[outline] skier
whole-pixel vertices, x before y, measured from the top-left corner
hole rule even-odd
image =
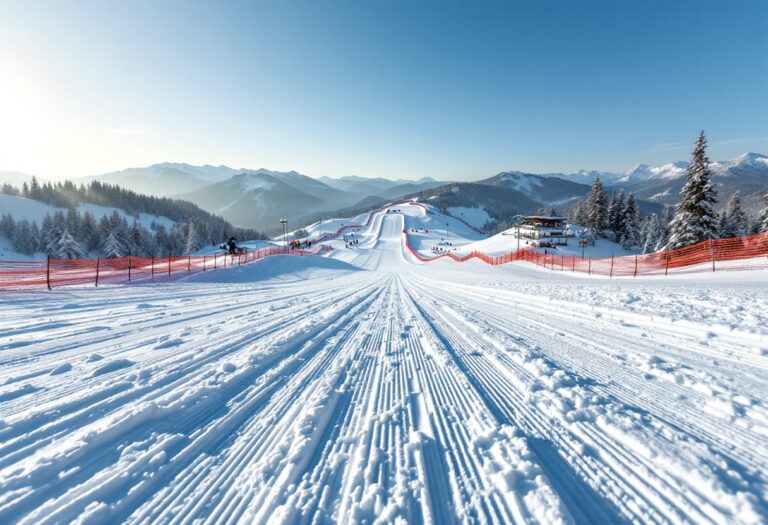
[[[229,254],[233,255],[236,254],[236,237],[232,236],[228,239],[228,240],[226,244],[228,246]]]

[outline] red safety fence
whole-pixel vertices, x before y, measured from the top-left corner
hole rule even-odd
[[[490,265],[499,265],[517,261],[527,262],[556,271],[566,271],[608,276],[667,275],[671,273],[686,273],[708,271],[761,269],[768,269],[768,233],[725,239],[706,241],[683,248],[643,255],[596,258],[573,255],[543,254],[529,248],[497,256],[493,256],[474,251],[465,255],[459,255],[449,252],[434,256],[426,256],[420,253],[410,245],[407,231],[403,230],[406,248],[418,261],[429,262],[446,257],[458,262],[464,262],[471,259],[478,259]]]
[[[317,255],[332,248],[325,246],[318,246],[312,251],[293,249],[282,247],[267,247],[235,255],[221,254],[198,256],[138,257],[134,256],[105,259],[51,259],[39,261],[0,261],[0,288],[54,287],[70,285],[113,283],[120,283],[172,275],[179,272],[197,272],[242,265],[276,255],[292,255],[296,256]]]

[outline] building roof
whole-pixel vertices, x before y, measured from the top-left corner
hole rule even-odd
[[[568,217],[552,216],[545,216],[534,215],[530,216],[526,216],[522,217],[525,219],[534,220],[560,221],[566,221]]]

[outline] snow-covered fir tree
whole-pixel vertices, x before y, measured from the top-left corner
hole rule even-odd
[[[102,247],[102,251],[105,257],[110,258],[119,258],[125,256],[125,248],[116,237],[113,233],[109,233]]]
[[[626,205],[625,200],[625,194],[623,189],[620,189],[619,191],[613,194],[608,208],[608,228],[614,232],[614,239],[618,241],[620,238],[622,233],[623,213]]]
[[[654,251],[662,251],[667,244],[670,233],[669,226],[674,217],[674,207],[669,205],[665,205],[659,220],[660,231],[659,238]]]
[[[190,221],[187,226],[187,230],[186,243],[184,252],[188,254],[192,253],[198,250],[201,246],[200,240],[199,240],[196,227],[194,222]]]
[[[600,236],[606,227],[608,218],[607,214],[608,210],[608,203],[604,188],[600,180],[599,176],[596,176],[586,200],[586,226],[593,229]]]
[[[737,237],[746,235],[748,228],[748,222],[746,214],[741,206],[741,199],[740,192],[736,191],[729,200],[725,208],[727,216],[727,231],[720,233],[727,237]]]
[[[90,212],[86,211],[81,217],[80,232],[80,238],[82,243],[85,247],[86,251],[91,251],[96,250],[99,246],[98,229],[98,225],[94,217]]]
[[[0,234],[4,235],[7,239],[13,239],[15,232],[15,222],[12,215],[10,213],[2,214],[2,218],[0,218]]]
[[[28,220],[21,220],[16,223],[15,228],[14,235],[12,242],[14,249],[20,253],[30,256],[34,254],[36,245],[31,226]]]
[[[62,234],[58,242],[58,250],[55,257],[62,259],[74,259],[82,257],[82,251],[78,243],[72,236],[67,229],[64,229]]]
[[[763,210],[760,216],[760,224],[759,231],[762,233],[768,233],[768,191],[764,197]]]
[[[587,220],[586,205],[586,201],[587,200],[583,199],[578,201],[576,205],[572,210],[569,218],[571,223],[574,224],[583,226],[586,225]]]
[[[706,155],[706,147],[707,143],[703,130],[697,141],[692,158],[687,167],[687,180],[681,191],[681,200],[677,207],[675,216],[670,225],[670,236],[664,249],[668,250],[684,247],[704,241],[718,238],[718,221],[712,206],[717,202],[716,194],[711,182],[710,162]]]
[[[645,217],[641,227],[641,249],[644,254],[655,252],[663,234],[663,232],[658,215],[653,212]]]
[[[619,233],[619,241],[625,249],[633,249],[639,247],[641,243],[639,219],[640,221],[639,209],[633,193],[630,193],[626,199],[622,210],[620,214]]]

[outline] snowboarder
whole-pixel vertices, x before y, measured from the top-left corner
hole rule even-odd
[[[236,237],[232,236],[231,236],[228,240],[226,244],[228,248],[230,254],[235,256],[237,248],[236,243]]]

